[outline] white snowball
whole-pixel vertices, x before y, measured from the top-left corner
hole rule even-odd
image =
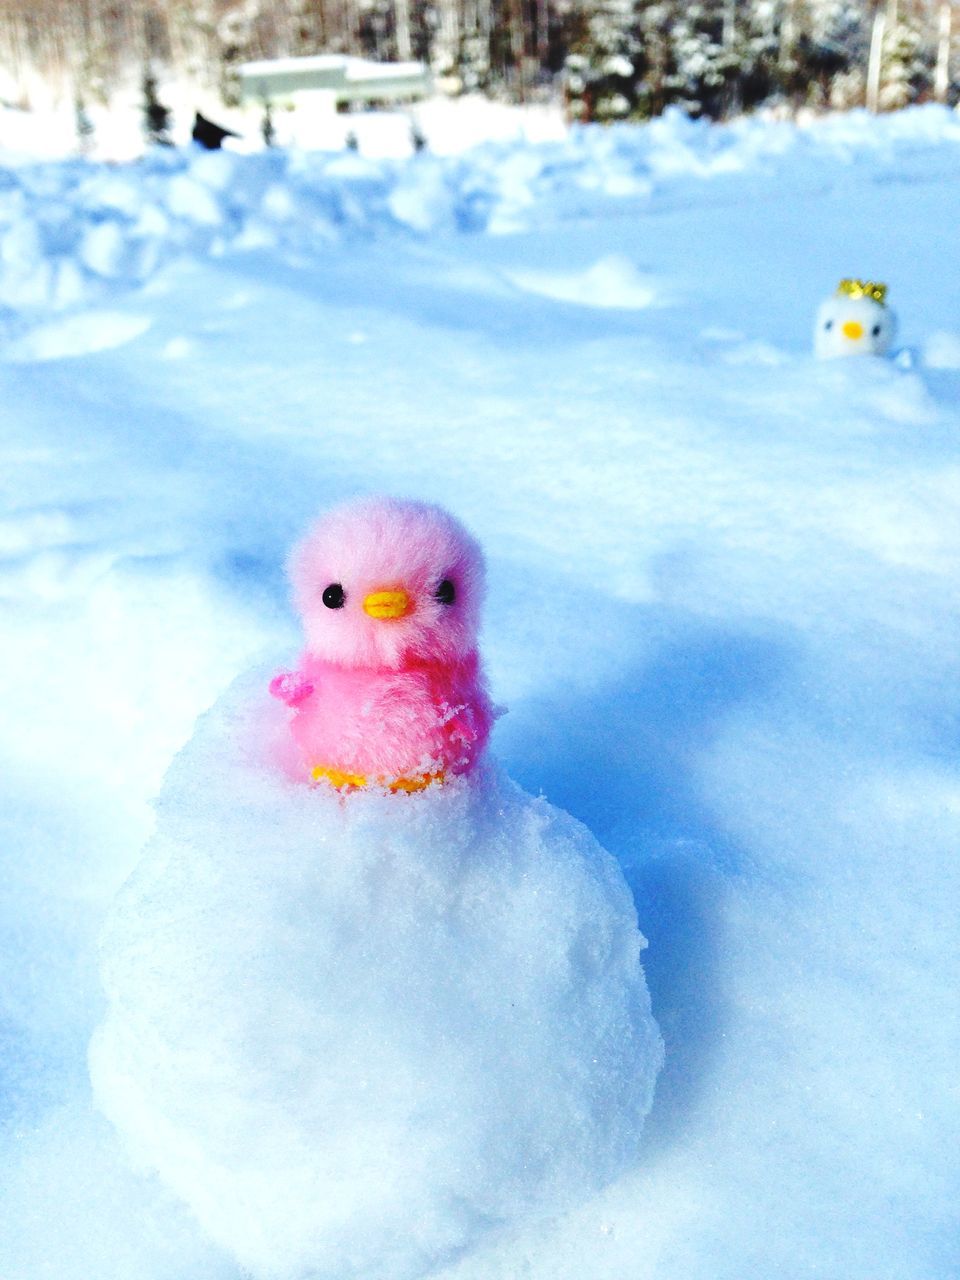
[[[295,218],[297,214],[297,206],[292,190],[286,185],[278,182],[270,185],[264,193],[261,203],[261,212],[269,218],[276,221],[289,221]]]
[[[115,278],[121,276],[125,269],[127,244],[125,235],[119,224],[113,221],[104,221],[90,226],[85,230],[77,255],[81,263],[89,270],[99,276],[107,278]]]
[[[4,268],[27,272],[37,265],[43,255],[39,226],[35,221],[27,217],[23,217],[4,230],[0,240],[0,263]]]
[[[960,369],[960,334],[947,331],[937,331],[930,336],[924,349],[924,361],[929,368],[953,370]]]
[[[415,795],[339,794],[293,784],[262,763],[262,744],[283,731],[283,709],[269,704],[261,681],[226,696],[171,767],[158,807],[158,829],[104,931],[102,970],[110,1008],[90,1050],[95,1095],[137,1155],[188,1203],[208,1232],[257,1277],[413,1278],[472,1244],[490,1228],[532,1211],[551,1210],[589,1194],[634,1161],[663,1051],[638,958],[643,945],[630,893],[613,858],[573,818],[526,794],[493,770]]]
[[[178,174],[169,181],[166,192],[166,206],[173,215],[193,224],[205,226],[219,226],[223,220],[223,214],[215,197],[207,186],[185,174]]]
[[[54,278],[51,301],[55,308],[62,309],[80,304],[86,295],[86,286],[83,274],[76,261],[69,257],[62,257],[54,266]]]
[[[418,232],[424,233],[451,223],[451,194],[448,188],[445,169],[442,163],[431,157],[421,156],[417,162],[406,167],[388,196],[387,203],[389,210],[398,221]]]
[[[198,151],[191,160],[190,167],[191,176],[214,192],[225,193],[237,182],[237,158],[231,153],[221,150]]]
[[[135,224],[132,228],[132,234],[137,237],[144,238],[169,238],[173,233],[169,216],[158,205],[149,203],[144,205]]]
[[[144,203],[144,189],[130,176],[121,178],[107,169],[96,176],[84,189],[84,195],[87,206],[115,210],[129,217],[135,217]]]

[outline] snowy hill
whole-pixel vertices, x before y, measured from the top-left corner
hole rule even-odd
[[[293,651],[298,641],[280,570],[286,549],[315,510],[354,493],[385,490],[444,503],[486,546],[491,586],[483,641],[495,697],[509,706],[493,748],[511,776],[581,819],[622,864],[650,945],[644,964],[667,1055],[636,1170],[562,1217],[502,1231],[440,1273],[445,1280],[941,1279],[957,1271],[957,847],[959,835],[960,308],[956,298],[960,123],[932,107],[877,119],[854,113],[805,128],[756,120],[717,128],[671,116],[641,129],[584,130],[556,143],[496,142],[459,155],[398,160],[299,152],[244,156],[168,151],[127,166],[0,160],[0,422],[6,500],[0,528],[4,869],[0,894],[0,1274],[7,1280],[240,1280],[240,1273],[151,1176],[128,1169],[117,1139],[90,1102],[85,1049],[102,1010],[95,942],[107,907],[152,827],[150,800],[199,714],[264,651]],[[850,274],[885,280],[913,363],[813,361],[810,330],[817,303]]]

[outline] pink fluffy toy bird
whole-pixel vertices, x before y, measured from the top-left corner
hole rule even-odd
[[[296,773],[342,790],[369,786],[410,793],[471,770],[483,752],[494,716],[476,646],[484,579],[482,552],[464,528],[440,507],[379,496],[346,504],[320,517],[293,551],[288,566],[295,602],[303,620],[306,646],[297,671],[282,673],[272,680],[269,690],[291,708],[290,730],[296,749]]]

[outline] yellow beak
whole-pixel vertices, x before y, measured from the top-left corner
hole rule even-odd
[[[363,602],[363,609],[369,616],[379,619],[398,619],[410,612],[411,602],[409,594],[402,590],[372,592],[366,596]]]
[[[854,321],[848,321],[843,324],[842,329],[844,336],[851,340],[858,340],[863,336],[864,330],[861,323]]]

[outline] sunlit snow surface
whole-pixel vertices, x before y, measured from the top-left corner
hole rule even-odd
[[[150,799],[198,716],[264,650],[297,651],[280,568],[285,550],[316,508],[354,493],[386,489],[449,505],[486,545],[491,581],[484,646],[496,699],[510,705],[493,745],[507,774],[582,821],[623,866],[650,946],[643,960],[667,1055],[636,1167],[553,1218],[492,1231],[432,1274],[447,1280],[725,1280],[795,1276],[941,1280],[957,1271],[957,848],[959,836],[960,305],[956,299],[960,129],[950,113],[929,109],[881,119],[843,116],[805,130],[760,121],[717,130],[671,118],[641,130],[583,131],[564,144],[494,144],[451,159],[163,154],[126,168],[22,163],[0,172],[0,407],[6,500],[0,532],[4,861],[0,1006],[0,1274],[7,1280],[240,1280],[241,1273],[156,1180],[129,1170],[119,1144],[91,1104],[86,1045],[103,1012],[94,946],[103,918],[152,828]],[[886,280],[913,369],[871,359],[815,363],[808,351],[813,310],[842,276]]]

